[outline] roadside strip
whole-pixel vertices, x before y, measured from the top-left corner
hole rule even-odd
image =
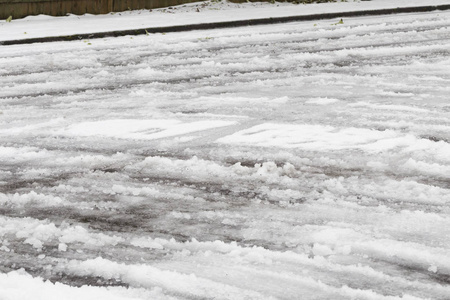
[[[255,19],[230,21],[170,26],[164,27],[154,27],[137,29],[90,33],[48,37],[0,41],[0,45],[13,45],[39,43],[66,41],[112,37],[117,37],[131,35],[140,35],[152,33],[161,33],[178,32],[196,30],[203,30],[225,28],[245,26],[264,25],[291,22],[309,21],[349,17],[369,16],[408,13],[428,12],[440,10],[450,10],[450,4],[446,5],[410,7],[405,7],[388,9],[368,10],[345,12],[330,13],[306,15]]]

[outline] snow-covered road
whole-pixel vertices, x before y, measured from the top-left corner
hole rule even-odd
[[[450,287],[450,12],[345,19],[341,25],[337,20],[117,38],[99,40],[0,47],[0,299],[394,299],[449,299]]]

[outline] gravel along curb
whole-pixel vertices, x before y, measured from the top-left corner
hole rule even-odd
[[[351,17],[395,14],[402,13],[406,13],[429,12],[439,10],[450,10],[450,4],[446,5],[430,6],[407,7],[388,9],[369,10],[319,14],[281,17],[244,20],[194,24],[162,27],[155,27],[130,30],[123,30],[104,32],[100,32],[85,34],[79,34],[63,36],[45,37],[4,41],[0,41],[0,45],[13,45],[52,42],[67,41],[85,39],[90,39],[110,37],[117,37],[131,35],[140,35],[152,33],[162,33],[212,29],[226,28],[244,26],[263,25],[279,23],[306,21]]]

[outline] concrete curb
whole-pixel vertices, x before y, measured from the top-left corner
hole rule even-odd
[[[4,41],[0,41],[0,45],[14,45],[38,43],[66,41],[112,37],[117,37],[131,35],[141,35],[151,33],[159,33],[178,32],[196,30],[201,30],[225,28],[244,26],[264,25],[280,23],[306,21],[351,17],[383,15],[405,13],[429,12],[439,10],[450,10],[450,4],[446,5],[430,6],[407,7],[388,9],[371,10],[344,12],[306,15],[256,19],[244,20],[194,24],[162,27],[158,27],[144,28],[132,30],[122,30],[106,32],[101,32],[86,34],[79,34],[63,36],[47,37],[25,39]]]

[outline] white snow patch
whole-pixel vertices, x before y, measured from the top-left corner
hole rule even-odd
[[[217,141],[218,143],[231,144],[241,144],[268,147],[299,148],[314,150],[321,150],[344,149],[370,148],[370,145],[382,140],[399,136],[399,133],[390,130],[384,131],[379,131],[361,128],[345,128],[341,129],[330,126],[318,125],[300,125],[282,124],[264,123],[219,139]]]
[[[22,269],[6,273],[0,273],[0,298],[3,300],[22,300],[26,299],[43,300],[81,300],[127,300],[150,299],[156,299],[169,300],[174,298],[164,295],[160,289],[146,289],[148,290],[119,287],[98,287],[88,286],[74,287],[59,283],[54,283],[45,280],[39,277],[33,277],[27,273]]]
[[[6,194],[0,193],[0,204],[10,206],[16,207],[20,207],[32,205],[39,206],[37,205],[48,206],[55,206],[59,205],[66,204],[62,198],[56,196],[50,195],[39,194],[33,191],[25,194],[14,193],[16,194]]]
[[[56,134],[74,136],[101,136],[125,139],[139,139],[150,140],[175,136],[219,127],[228,126],[236,123],[232,121],[210,120],[200,121],[185,123],[178,120],[169,119],[155,120],[143,120],[121,119],[116,120],[109,120],[90,122],[86,122],[72,125],[65,129],[58,131]]]
[[[311,104],[322,105],[326,105],[338,102],[340,102],[340,100],[333,98],[313,98],[309,100],[304,103]]]
[[[429,110],[412,106],[403,105],[385,104],[377,104],[365,102],[355,102],[357,103],[353,103],[349,104],[349,106],[356,107],[365,107],[373,109],[387,110],[398,111],[407,111],[420,113],[424,113],[429,112]],[[410,96],[412,95],[407,95]]]
[[[10,24],[0,19],[0,40],[25,39],[46,36],[60,36],[96,32],[155,27],[180,25],[198,23],[205,23],[242,20],[257,18],[284,17],[289,16],[364,10],[382,9],[413,6],[448,4],[447,0],[398,0],[394,2],[389,0],[373,0],[371,1],[354,1],[305,5],[296,5],[291,3],[279,2],[275,4],[267,3],[232,3],[224,1],[218,2],[206,2],[206,6],[196,3],[178,6],[171,10],[165,8],[151,10],[140,10],[103,15],[96,15],[86,14],[82,16],[71,15],[63,17],[31,16],[21,19],[13,20]]]

